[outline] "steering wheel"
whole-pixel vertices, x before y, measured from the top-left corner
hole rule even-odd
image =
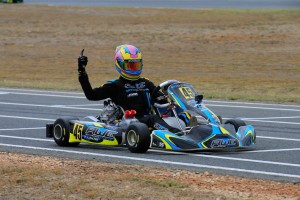
[[[151,94],[151,105],[153,105],[158,108],[164,108],[168,107],[171,103],[160,104],[158,103],[154,103],[154,99],[156,99],[153,97],[156,97],[160,89],[164,90],[165,91],[167,90],[170,85],[175,83],[179,83],[179,81],[175,80],[168,80],[164,82],[157,86],[156,87]]]

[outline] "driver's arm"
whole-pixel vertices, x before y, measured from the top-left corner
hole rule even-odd
[[[168,102],[165,96],[162,92],[158,91],[154,97],[150,97],[153,98],[154,98],[154,102],[157,102],[161,104],[168,103]],[[149,86],[148,86],[150,93],[151,95],[156,87],[154,84],[152,84],[154,83],[148,80],[149,82],[148,81]]]
[[[109,83],[106,84],[98,88],[93,89],[89,81],[88,76],[86,72],[86,67],[88,62],[88,58],[87,57],[83,55],[84,49],[81,52],[80,56],[78,58],[78,65],[79,81],[84,92],[88,100],[101,100],[112,97],[111,96],[114,91],[113,84]]]
[[[86,97],[89,100],[102,100],[107,98],[111,98],[111,92],[113,92],[114,91],[113,84],[109,83],[109,82],[100,87],[96,88],[92,88],[88,78],[88,76],[85,72],[84,74],[79,75],[79,81]]]

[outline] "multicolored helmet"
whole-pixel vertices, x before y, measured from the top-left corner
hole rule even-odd
[[[143,67],[142,59],[142,55],[139,49],[133,45],[129,45],[125,44],[126,45],[121,45],[116,48],[114,60],[116,69],[119,74],[124,78],[128,80],[137,80],[142,72],[142,65]]]

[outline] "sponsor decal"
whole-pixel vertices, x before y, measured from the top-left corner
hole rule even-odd
[[[169,130],[167,128],[157,123],[155,123],[153,127],[158,130]]]
[[[138,93],[131,93],[127,95],[128,98],[138,96]]]
[[[115,139],[114,134],[117,134],[117,132],[109,130],[102,128],[91,126],[89,127],[88,127],[84,134],[82,136],[83,139],[90,141],[98,142],[102,142],[104,139],[107,140],[113,141]]]
[[[146,85],[145,82],[141,82],[136,84],[135,83],[136,88],[141,89],[145,88]]]
[[[125,88],[130,89],[128,88],[134,89],[135,87],[135,86],[128,83],[126,85],[125,83]]]
[[[235,139],[216,139],[212,141],[211,144],[211,148],[216,148],[229,147],[233,147],[237,146],[237,143]]]
[[[103,140],[103,138],[96,135],[90,135],[92,136],[84,135],[83,134],[82,138],[88,141],[95,142],[102,142]]]
[[[145,88],[146,84],[145,82],[139,82],[141,83],[137,83],[133,85],[132,85],[129,83],[125,84],[125,88],[128,89],[133,89],[138,88],[136,89],[141,89]]]
[[[164,148],[165,146],[163,142],[159,142],[158,145],[159,148]]]

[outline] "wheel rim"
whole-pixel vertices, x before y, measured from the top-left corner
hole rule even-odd
[[[62,138],[63,134],[63,129],[61,125],[57,124],[54,128],[54,137],[59,140],[60,139]]]
[[[134,130],[130,130],[127,134],[127,140],[129,145],[132,146],[136,145],[137,141],[137,137],[138,139],[136,132]]]

